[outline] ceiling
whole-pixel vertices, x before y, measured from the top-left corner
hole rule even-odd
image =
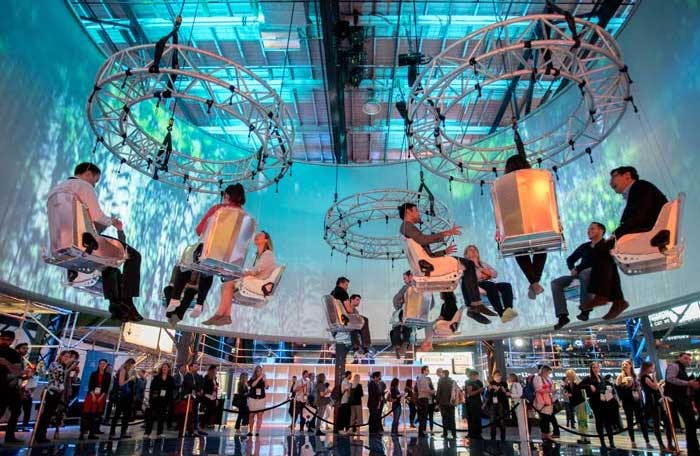
[[[409,95],[408,66],[398,66],[400,55],[418,51],[428,57],[436,55],[459,39],[484,26],[516,16],[547,12],[546,0],[487,0],[360,1],[302,0],[264,1],[223,0],[123,0],[66,0],[93,41],[105,56],[123,48],[157,41],[171,30],[174,19],[182,9],[181,43],[218,53],[248,68],[279,92],[295,120],[294,160],[317,163],[359,165],[391,163],[407,159],[404,122],[394,104]],[[555,1],[557,7],[605,26],[615,36],[632,14],[638,0]],[[512,116],[505,87],[494,86],[485,95],[481,115],[471,121],[471,131],[486,134],[500,127],[506,127]],[[186,107],[181,114],[193,125],[213,130],[205,109]],[[375,116],[363,113],[363,105],[374,96],[381,109]],[[534,98],[545,96],[541,91],[535,91]],[[534,100],[532,105],[537,106],[541,100]]]

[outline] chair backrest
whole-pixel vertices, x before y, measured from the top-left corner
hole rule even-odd
[[[492,193],[496,223],[501,239],[517,236],[546,232],[561,233],[558,208],[554,183],[551,172],[543,169],[523,169],[503,175],[493,182]]]
[[[256,223],[254,219],[241,208],[229,207],[221,207],[208,221],[207,226],[201,238],[204,245],[202,257],[211,258],[243,267],[250,243],[255,233]]]
[[[667,248],[671,249],[677,245],[679,241],[679,235],[682,211],[682,204],[685,197],[685,193],[680,193],[676,198],[664,204],[652,231],[653,233],[657,233],[661,230],[669,230],[670,234],[670,240]]]
[[[342,316],[345,315],[345,311],[341,302],[330,295],[324,295],[322,299],[328,323],[331,326],[338,325],[342,325]]]
[[[82,234],[87,232],[97,237],[97,233],[86,206],[81,203],[73,194],[66,192],[62,193],[54,193],[47,202],[47,210],[49,229],[50,248],[52,253],[62,249],[73,247],[83,250],[82,241]]]
[[[410,268],[414,275],[422,275],[419,265],[419,260],[429,258],[422,246],[412,239],[401,236],[403,242],[405,247],[405,251],[409,264]]]
[[[269,277],[267,278],[266,282],[269,282],[273,283],[273,295],[276,291],[279,283],[286,268],[286,265],[278,265],[273,271]]]

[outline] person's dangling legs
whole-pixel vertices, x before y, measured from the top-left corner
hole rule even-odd
[[[480,281],[478,284],[486,293],[489,302],[499,316],[502,316],[504,310],[503,306],[497,285],[491,281]]]
[[[202,324],[207,325],[218,326],[230,324],[232,321],[230,316],[235,292],[238,282],[237,280],[229,280],[221,284],[220,291],[219,306],[212,317],[202,323]]]
[[[498,315],[486,307],[481,300],[475,266],[474,262],[468,259],[459,257],[456,257],[464,267],[464,269],[460,285],[465,304],[468,308],[470,317],[483,324],[487,324],[491,322],[483,315],[492,316]]]
[[[213,283],[213,275],[199,274],[198,284],[197,289],[197,303],[192,311],[190,315],[192,318],[196,318],[200,316],[203,310],[204,304],[209,291]]]
[[[539,283],[545,266],[547,255],[546,253],[538,253],[531,256],[527,255],[516,256],[515,259],[521,270],[526,277],[530,285],[528,291],[528,297],[535,300],[536,296],[544,292],[544,288]]]
[[[184,289],[191,280],[193,271],[184,271],[177,266],[174,268],[178,271],[173,273],[172,282],[172,287],[170,293],[170,299],[166,311],[166,317],[169,318],[180,306],[181,302],[180,302]]]

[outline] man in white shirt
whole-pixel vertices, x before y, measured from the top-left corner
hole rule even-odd
[[[85,162],[75,166],[74,176],[57,184],[50,190],[47,198],[50,207],[59,195],[66,194],[78,200],[87,207],[89,216],[99,233],[110,226],[114,226],[118,233],[119,240],[126,250],[127,258],[123,265],[123,272],[115,268],[106,268],[102,273],[104,297],[110,301],[110,312],[113,317],[125,321],[129,320],[136,321],[142,320],[133,303],[133,298],[140,296],[140,269],[141,257],[138,251],[126,244],[122,223],[119,219],[107,216],[102,210],[97,199],[95,187],[101,176],[101,170],[93,163]],[[70,211],[62,209],[71,207],[64,204],[59,206],[58,213],[53,221],[60,224],[59,230],[61,234],[72,231],[63,228],[72,226],[72,206]],[[98,248],[97,240],[81,240],[89,243],[85,247],[91,251]],[[75,279],[76,275],[74,271],[69,271],[69,281]]]

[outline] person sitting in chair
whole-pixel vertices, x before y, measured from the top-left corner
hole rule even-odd
[[[118,218],[110,217],[103,212],[98,201],[95,188],[101,177],[101,170],[94,163],[82,162],[75,167],[73,176],[57,184],[49,191],[47,200],[51,201],[52,197],[57,194],[69,194],[86,206],[90,218],[96,229],[100,233],[110,226],[114,226],[118,232],[119,239],[110,238],[116,243],[121,243],[127,254],[127,259],[123,264],[122,271],[116,268],[109,267],[102,270],[103,290],[104,297],[110,301],[109,309],[112,317],[125,321],[138,321],[142,319],[133,303],[133,298],[140,296],[140,275],[141,255],[136,249],[126,243],[122,223]],[[68,277],[71,282],[77,279],[79,274],[75,271],[68,271]],[[88,246],[91,251],[99,248],[97,240],[93,239],[94,245]]]
[[[603,318],[607,320],[616,319],[629,305],[624,299],[617,267],[610,253],[615,244],[615,240],[627,234],[645,232],[652,229],[667,199],[663,193],[653,184],[647,181],[639,179],[639,175],[636,169],[630,166],[622,166],[611,171],[610,186],[617,193],[623,195],[627,202],[618,227],[611,238],[596,245],[588,293],[594,293],[596,297],[583,305],[581,310],[590,310],[596,307],[602,306],[612,301],[612,305],[608,312]],[[662,230],[652,241],[652,245],[663,251],[670,240],[670,233],[666,230]]]
[[[404,203],[398,207],[399,215],[402,221],[400,232],[405,237],[413,240],[419,244],[429,256],[434,257],[444,256],[456,252],[456,247],[453,243],[445,249],[437,252],[432,251],[430,245],[436,243],[443,242],[447,237],[461,234],[460,227],[454,226],[449,230],[438,233],[427,235],[421,232],[416,224],[420,222],[420,213],[416,205],[412,203]],[[461,288],[464,299],[468,303],[468,313],[470,317],[483,324],[487,324],[491,321],[483,315],[496,316],[497,314],[486,307],[481,301],[475,265],[471,260],[459,257],[454,257],[465,267],[461,282]]]
[[[369,352],[371,345],[371,338],[369,328],[369,322],[367,317],[361,315],[364,323],[361,329],[352,331],[350,333],[353,349],[360,354],[365,354]],[[359,314],[358,308],[361,302],[361,296],[358,294],[352,294],[344,303],[345,309],[348,314]]]
[[[251,277],[263,280],[271,276],[277,266],[273,250],[272,241],[270,236],[266,231],[261,231],[254,236],[254,243],[256,247],[256,255],[252,267],[244,272],[244,277]],[[203,322],[204,325],[211,325],[216,326],[229,325],[232,321],[230,315],[235,291],[239,285],[240,280],[233,280],[222,283],[219,306],[213,317]],[[271,288],[268,292],[272,292]]]
[[[513,293],[511,284],[507,282],[494,282],[498,274],[494,268],[480,259],[480,254],[478,248],[474,245],[468,245],[464,253],[465,257],[474,262],[476,268],[479,287],[485,291],[489,301],[500,317],[502,323],[507,323],[515,318],[519,315],[513,308]]]
[[[402,324],[404,319],[403,310],[406,298],[406,294],[413,280],[412,271],[408,270],[403,273],[403,280],[404,284],[393,298],[393,304],[395,312],[398,312],[398,319],[400,323],[390,330],[390,338],[393,347],[396,353],[397,359],[400,359],[403,354],[404,356],[410,342],[411,328]]]
[[[551,282],[551,289],[555,311],[558,321],[554,327],[555,331],[560,329],[570,322],[565,294],[565,289],[571,285],[574,280],[579,279],[580,297],[579,295],[580,309],[591,297],[588,291],[595,246],[602,241],[606,231],[606,227],[601,222],[591,222],[588,228],[587,233],[589,241],[579,245],[573,253],[567,257],[566,261],[570,274],[558,277]],[[582,321],[588,321],[590,312],[582,310],[576,318]]]
[[[205,299],[213,283],[213,276],[196,272],[197,280],[194,280],[195,272],[191,271],[184,271],[177,267],[178,271],[174,275],[175,279],[171,289],[169,302],[166,312],[166,317],[170,320],[171,324],[175,324],[184,318],[184,315],[196,293],[197,303],[191,314],[192,319],[202,314]],[[223,203],[212,206],[203,217],[195,229],[197,236],[201,236],[207,228],[208,221],[220,209],[229,207],[242,208],[246,201],[244,187],[239,183],[227,186],[224,191],[223,198]],[[183,292],[189,281],[197,284],[197,291],[188,293],[183,296]]]
[[[435,331],[434,326],[441,322],[446,322],[453,333],[458,331],[462,316],[462,309],[458,308],[456,295],[452,292],[441,292],[440,297],[443,302],[441,308],[440,314],[437,320],[431,325],[425,328],[425,339],[418,349],[422,351],[431,351],[433,347],[432,342]]]

